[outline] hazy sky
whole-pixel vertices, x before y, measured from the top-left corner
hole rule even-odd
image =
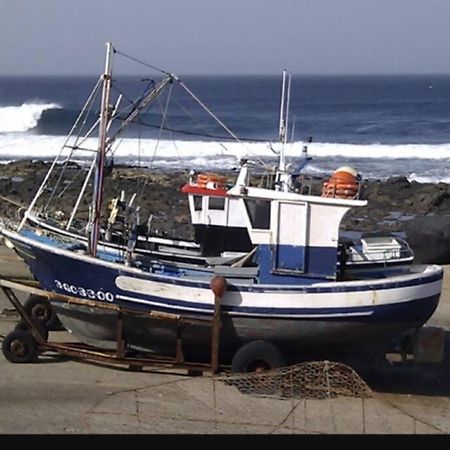
[[[320,73],[450,73],[450,0],[0,0],[0,74],[98,74],[103,68],[105,41],[110,40],[120,50],[169,71],[181,74],[278,74],[285,66],[290,72],[303,74]],[[137,65],[125,70],[140,73],[144,71]]]

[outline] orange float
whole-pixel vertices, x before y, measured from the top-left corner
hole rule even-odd
[[[349,199],[357,197],[359,186],[359,179],[358,174],[352,167],[344,166],[337,169],[332,175],[328,181],[323,184],[322,191],[322,197],[338,198]]]
[[[201,173],[197,175],[196,183],[199,188],[207,188],[224,189],[226,186],[227,177],[214,173]]]

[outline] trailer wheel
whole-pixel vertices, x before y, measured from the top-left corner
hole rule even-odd
[[[24,308],[29,315],[33,318],[38,319],[43,322],[48,330],[58,330],[62,329],[62,325],[57,316],[48,299],[45,297],[31,294],[24,304]]]
[[[231,368],[232,372],[242,373],[245,372],[261,372],[286,365],[285,360],[277,346],[269,342],[261,340],[257,340],[245,344],[237,351],[232,360]]]
[[[38,353],[37,348],[37,344],[31,333],[27,330],[14,330],[7,335],[3,341],[2,346],[2,351],[5,357],[9,362],[16,363],[28,363],[34,361],[37,357]]]
[[[38,329],[40,334],[44,339],[47,342],[49,334],[49,331],[44,322],[41,320],[33,318],[34,323],[35,325]],[[16,330],[25,330],[31,332],[28,327],[27,323],[22,319],[20,319],[17,323],[14,328]]]

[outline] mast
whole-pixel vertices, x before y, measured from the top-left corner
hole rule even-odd
[[[286,172],[285,149],[285,145],[287,141],[288,123],[288,114],[290,98],[291,75],[288,76],[288,81],[287,92],[286,89],[286,68],[283,72],[280,108],[279,137],[281,146],[279,157],[279,163],[276,178],[279,187],[277,188],[286,192],[288,191],[289,177]]]
[[[95,167],[96,168],[92,206],[92,223],[89,244],[90,254],[96,257],[97,246],[99,234],[103,184],[103,177],[106,149],[106,135],[109,121],[108,112],[109,106],[112,71],[111,59],[112,51],[112,43],[106,42],[106,55],[105,68],[103,76],[103,84],[100,114],[99,137],[99,144]]]
[[[96,160],[95,162],[95,158],[92,162],[87,174],[84,182],[80,191],[77,199],[66,226],[66,230],[69,230],[70,228],[83,196],[86,189],[89,181],[92,175],[93,169],[94,171]],[[120,94],[117,100],[116,104],[112,113],[112,118],[116,114],[119,105],[122,98],[122,94]],[[112,122],[111,117],[107,126],[107,131],[108,131]],[[98,121],[94,124],[97,125]]]

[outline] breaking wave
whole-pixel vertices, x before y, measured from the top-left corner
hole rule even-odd
[[[6,106],[0,107],[0,133],[14,133],[25,132],[34,129],[38,124],[44,111],[52,109],[61,109],[61,106],[55,103],[24,103],[19,106]]]
[[[410,144],[400,145],[370,144],[313,143],[308,145],[308,154],[312,157],[305,170],[310,173],[328,173],[343,165],[351,165],[360,172],[363,177],[383,179],[394,176],[404,176],[411,180],[423,182],[449,182],[450,144]],[[132,165],[140,164],[163,170],[183,170],[187,169],[206,170],[230,170],[239,166],[239,159],[245,157],[252,161],[259,161],[271,166],[277,165],[278,156],[267,144],[250,142],[241,143],[170,140],[140,139],[123,139],[114,151],[114,161]],[[20,134],[1,134],[0,139],[0,161],[4,162],[26,158],[31,159],[52,160],[59,152],[65,140],[65,136],[59,136]],[[297,167],[301,161],[304,142],[296,142],[286,146],[287,162]],[[89,138],[83,146],[94,150],[97,146],[97,138]],[[92,152],[82,155],[76,155],[80,160],[93,157]],[[279,150],[279,143],[271,145],[275,151]],[[68,155],[68,151],[64,150],[63,155]]]

